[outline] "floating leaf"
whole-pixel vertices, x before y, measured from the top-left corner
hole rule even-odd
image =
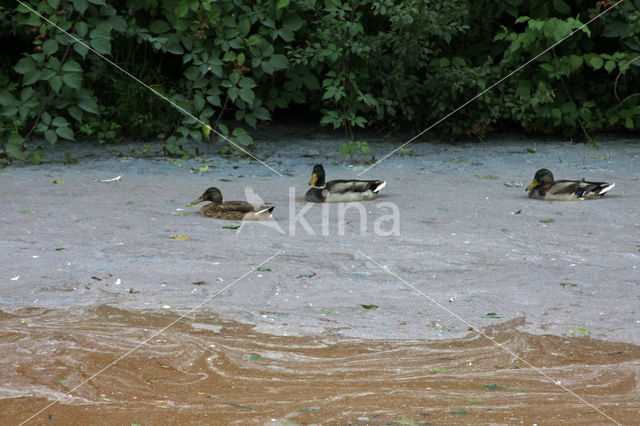
[[[565,287],[577,287],[577,284],[569,282],[564,281],[560,283],[560,286]]]
[[[473,398],[468,398],[467,401],[473,403],[481,403],[485,402],[485,399],[481,398],[477,398],[475,397]]]
[[[497,179],[497,177],[492,175],[486,175],[474,174],[475,177],[482,179],[486,179],[493,180]]]
[[[224,229],[230,229],[234,230],[240,228],[240,225],[225,225],[221,227]]]
[[[313,407],[302,407],[304,408],[300,408],[301,413],[302,412],[306,412],[307,413],[312,412],[319,411],[319,408]]]
[[[585,334],[589,334],[589,330],[584,328],[572,328],[567,330],[569,331],[567,332],[574,333]]]
[[[553,217],[548,219],[541,219],[539,222],[547,224],[545,223],[553,223],[554,221]]]
[[[271,268],[263,268],[259,267],[255,269],[258,271],[265,272],[270,272],[272,271]]]
[[[318,308],[317,307],[316,312],[323,314],[331,314],[332,312],[333,311],[326,309],[322,308]]]
[[[458,409],[460,410],[455,410],[451,412],[454,415],[466,415],[467,413],[468,412],[464,409]]]
[[[189,240],[190,238],[188,236],[184,235],[172,235],[171,238],[174,239],[180,239]]]
[[[129,294],[137,294],[141,292],[137,290],[135,290],[132,288],[129,289]]]
[[[231,406],[239,408],[247,409],[251,409],[252,408],[244,405],[243,405],[235,403],[230,403]]]
[[[56,251],[61,251],[65,250],[65,248],[55,248]]]
[[[248,359],[253,361],[256,360],[264,360],[265,358],[259,355],[254,354],[250,354],[249,356],[248,354]]]
[[[413,420],[405,418],[398,420],[394,420],[393,423],[396,424],[413,424],[417,423]]]
[[[305,275],[307,274],[301,274],[296,277],[297,278],[311,278],[317,275],[316,273],[312,271],[311,274]]]
[[[506,387],[500,386],[496,384],[493,384],[489,385],[483,385],[484,389],[491,391],[519,391],[522,390],[518,387]]]
[[[526,148],[526,152],[529,153],[536,153],[537,151],[537,146],[534,142],[534,144],[533,148]]]
[[[52,183],[55,184],[64,184],[66,183],[65,180],[53,180]]]
[[[361,304],[360,306],[365,309],[369,310],[370,309],[379,309],[379,306],[377,305],[371,305]]]
[[[221,182],[233,182],[233,181],[228,179],[222,178],[218,180]]]
[[[66,163],[71,164],[79,164],[80,162],[79,160],[73,157],[72,157],[70,153],[66,153],[65,155]]]
[[[32,320],[30,319],[22,319],[20,320],[21,324],[28,324],[32,322]]]
[[[24,209],[25,210],[21,210],[20,213],[23,214],[32,214],[33,212],[32,210]]]
[[[209,165],[204,165],[206,166],[198,167],[192,167],[191,170],[192,173],[196,173],[203,172],[209,170]]]
[[[198,282],[194,282],[191,284],[200,286],[202,285],[204,285],[207,283],[204,281],[196,281]]]
[[[191,214],[191,212],[187,211],[179,211],[175,212],[172,212],[172,215],[181,216],[190,216]]]
[[[399,148],[399,151],[402,152],[412,152],[413,150],[413,148]]]
[[[438,367],[431,370],[432,371],[438,373],[446,373],[451,371],[451,369],[446,367]]]
[[[493,312],[490,312],[484,315],[485,318],[489,318],[496,319],[502,318],[504,317],[498,314]]]

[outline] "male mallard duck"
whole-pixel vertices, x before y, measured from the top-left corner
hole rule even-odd
[[[222,202],[222,195],[219,189],[214,187],[210,187],[197,199],[190,204],[195,204],[206,201],[211,201],[211,203],[202,207],[199,213],[205,216],[229,220],[261,220],[269,218],[275,206],[254,204],[244,201],[230,201]]]
[[[319,164],[314,166],[311,179],[309,183],[313,187],[305,194],[305,200],[313,202],[349,202],[375,199],[379,191],[386,185],[386,181],[376,180],[333,180],[325,183],[325,172],[323,166]]]
[[[547,169],[539,169],[536,173],[532,183],[525,189],[529,191],[529,198],[552,200],[579,200],[599,198],[615,186],[615,183],[597,182],[587,182],[583,179],[582,181],[563,180],[555,181],[551,172]]]

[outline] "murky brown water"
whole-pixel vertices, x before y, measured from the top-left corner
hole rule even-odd
[[[29,419],[29,424],[184,424],[269,423],[446,424],[616,424],[637,424],[640,420],[640,347],[578,338],[536,336],[514,331],[514,322],[487,331],[489,335],[597,408],[590,406],[474,331],[465,339],[446,341],[389,341],[339,340],[335,337],[285,337],[257,334],[248,326],[200,314],[182,319],[81,386],[76,387],[179,317],[172,313],[137,314],[102,306],[87,311],[33,310],[12,314],[0,313],[2,329],[0,340],[0,410],[3,424],[18,424]],[[46,407],[61,396],[61,401]]]

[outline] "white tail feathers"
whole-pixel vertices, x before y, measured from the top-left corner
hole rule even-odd
[[[615,186],[615,183],[611,183],[611,184],[603,188],[599,191],[599,195],[603,195],[610,190]]]
[[[373,188],[373,192],[377,193],[378,192],[386,186],[386,181],[382,181],[374,190]]]

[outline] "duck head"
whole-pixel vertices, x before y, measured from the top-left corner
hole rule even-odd
[[[311,185],[317,187],[323,187],[325,184],[325,172],[323,166],[320,164],[318,164],[314,166],[311,179],[309,183],[309,185]]]
[[[210,187],[197,199],[190,204],[195,204],[206,201],[210,201],[216,204],[222,203],[222,195],[219,189],[215,187]]]
[[[554,180],[553,174],[550,170],[546,169],[539,169],[536,173],[532,182],[525,190],[529,191],[541,185],[553,184]]]

